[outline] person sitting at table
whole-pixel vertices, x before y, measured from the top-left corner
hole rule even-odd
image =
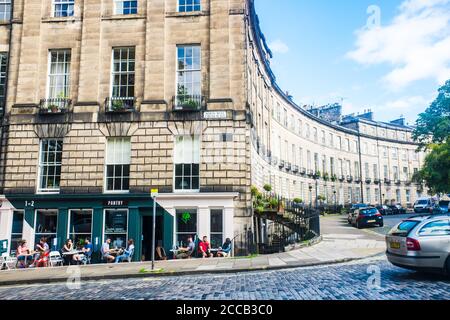
[[[86,237],[84,246],[82,249],[83,254],[81,258],[82,262],[85,263],[89,262],[93,252],[93,244],[91,243],[89,238],[87,238]]]
[[[220,257],[227,257],[230,255],[232,248],[232,243],[230,238],[227,238],[224,244],[223,244],[221,249],[217,252],[217,256]]]
[[[38,242],[35,246],[35,252],[34,260],[33,264],[30,265],[30,267],[34,267],[36,266],[36,262],[38,262],[42,256],[50,251],[49,246],[47,243],[47,238],[45,237],[41,237],[39,243]],[[44,261],[41,263],[45,266],[46,266],[46,262]]]
[[[66,261],[70,264],[70,260],[74,261],[77,265],[80,261],[81,263],[81,256],[75,252],[74,251],[73,243],[71,239],[67,239],[64,246],[63,245],[62,252],[65,253],[69,253],[69,254],[63,255],[65,257]],[[71,252],[74,252],[74,254],[70,254]]]
[[[19,268],[26,268],[27,266],[27,262],[26,264],[27,259],[30,254],[30,250],[28,248],[26,244],[26,240],[21,240],[18,242],[18,246],[16,252],[17,261],[19,262]]]
[[[187,241],[188,245],[186,248],[182,248],[184,247],[178,249],[178,254],[175,255],[176,259],[190,259],[195,249],[195,244],[193,241],[193,240],[192,236],[188,236]]]
[[[211,245],[210,244],[207,240],[207,238],[208,237],[204,236],[202,241],[199,244],[199,252],[202,256],[204,258],[212,258],[213,256],[213,255],[210,250],[211,249]]]
[[[111,253],[110,244],[111,243],[111,239],[108,238],[103,244],[101,248],[102,259],[104,259],[107,263],[112,262],[116,259],[115,258]]]
[[[133,239],[129,239],[128,242],[128,246],[124,251],[122,255],[116,257],[115,262],[116,263],[118,263],[124,260],[129,260],[127,259],[132,258],[132,254],[133,256],[135,246],[134,245],[134,241]]]

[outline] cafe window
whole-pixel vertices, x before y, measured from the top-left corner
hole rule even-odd
[[[81,247],[84,246],[84,242],[88,237],[91,241],[92,227],[92,210],[70,210],[69,215],[69,227],[68,236],[72,240],[74,244]]]
[[[176,139],[174,163],[175,161],[175,191],[197,191],[200,189],[199,182],[200,144],[198,136],[178,136]]]
[[[131,152],[131,143],[129,138],[110,138],[107,142],[106,169],[106,182],[105,191],[112,192],[127,192],[129,189],[130,172]]]
[[[41,144],[39,162],[39,192],[59,192],[61,175],[63,141],[58,139],[44,139],[46,140],[41,140]]]
[[[210,213],[210,241],[212,248],[218,248],[222,246],[223,242],[223,210],[219,209],[213,209]]]
[[[176,209],[176,242],[178,246],[183,247],[187,247],[188,244],[187,241],[188,236],[192,236],[193,240],[197,234],[197,209]]]
[[[121,248],[126,247],[127,240],[128,224],[128,210],[124,209],[109,209],[105,210],[104,217],[104,241],[109,238],[111,241],[111,246],[114,248]]]
[[[50,248],[52,247],[57,236],[57,232],[58,212],[57,210],[36,210],[35,219],[35,244],[39,243],[40,238],[45,237]]]
[[[18,241],[20,241],[23,237],[23,228],[24,212],[22,211],[14,211],[13,214],[13,219],[11,237],[11,251],[15,251],[17,249],[18,245]]]

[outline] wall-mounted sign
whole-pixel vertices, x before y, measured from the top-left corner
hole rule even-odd
[[[192,218],[190,213],[189,212],[185,212],[184,214],[183,212],[181,219],[184,224],[187,224],[191,219]]]
[[[108,200],[103,202],[103,205],[109,207],[117,207],[128,206],[128,201],[122,200]]]
[[[154,198],[158,196],[159,192],[159,190],[157,189],[151,189],[151,197]]]
[[[227,112],[225,111],[205,111],[203,114],[203,118],[207,120],[228,119]]]

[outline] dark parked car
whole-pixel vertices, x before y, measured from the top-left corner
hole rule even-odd
[[[376,226],[383,227],[384,225],[384,221],[383,217],[379,211],[374,207],[368,207],[366,208],[358,209],[354,212],[352,220],[352,225],[359,229],[364,227],[371,226]]]
[[[392,210],[392,214],[396,215],[399,214],[405,214],[407,213],[405,208],[404,208],[399,204],[395,204],[397,205],[393,205],[387,206]]]
[[[376,206],[376,208],[380,213],[381,214],[384,216],[388,215],[392,215],[393,214],[393,210],[388,206],[387,205],[384,205],[380,206]]]
[[[349,224],[352,224],[352,222],[355,211],[361,208],[365,208],[369,207],[369,205],[363,204],[353,204],[350,209],[350,210],[348,214],[348,218],[347,219]]]

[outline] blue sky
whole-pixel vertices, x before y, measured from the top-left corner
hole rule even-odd
[[[419,113],[424,111],[437,94],[437,90],[446,79],[450,79],[450,0],[270,0],[255,0],[257,12],[260,18],[261,27],[274,54],[271,64],[279,84],[282,89],[290,92],[298,104],[323,104],[342,101],[345,114],[371,109],[375,112],[376,119],[384,121],[392,120],[404,115],[409,123],[413,124]]]

